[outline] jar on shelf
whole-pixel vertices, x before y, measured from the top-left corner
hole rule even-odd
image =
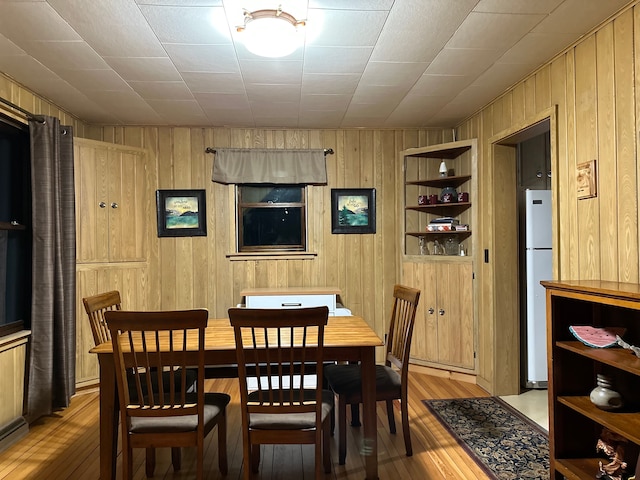
[[[603,410],[616,410],[622,408],[624,404],[622,397],[619,392],[614,389],[611,377],[603,374],[597,374],[597,386],[590,392],[590,400],[594,405]]]
[[[457,191],[455,187],[449,186],[443,188],[441,194],[440,199],[442,203],[452,203],[457,202]]]
[[[459,239],[455,236],[448,236],[444,242],[444,249],[446,255],[459,255]]]

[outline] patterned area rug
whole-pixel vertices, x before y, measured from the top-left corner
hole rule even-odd
[[[422,400],[426,406],[468,452],[475,461],[490,477],[501,480],[534,479],[549,479],[549,455],[548,434],[544,429],[523,415],[498,397],[439,400]]]

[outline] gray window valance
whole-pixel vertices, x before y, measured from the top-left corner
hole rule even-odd
[[[327,184],[325,153],[323,149],[302,150],[282,149],[251,149],[229,148],[216,148],[212,176],[212,181],[225,184],[249,184],[262,183],[285,184]]]

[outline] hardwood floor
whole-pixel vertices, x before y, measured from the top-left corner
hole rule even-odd
[[[486,392],[476,385],[414,372],[410,375],[409,397],[410,419],[414,455],[406,458],[398,408],[396,418],[398,433],[394,435],[389,434],[384,404],[378,404],[378,443],[379,475],[381,480],[404,478],[485,480],[489,479],[422,404],[422,399],[487,396]],[[99,465],[98,390],[80,392],[73,398],[70,407],[32,425],[29,434],[0,454],[0,479],[90,480],[99,478]],[[216,433],[212,432],[206,439],[205,452],[205,478],[215,480],[223,478],[233,480],[241,479],[242,454],[237,379],[207,380],[207,389],[230,392],[232,401],[228,408],[228,439],[229,473],[224,478],[217,469]],[[257,478],[273,480],[280,479],[313,479],[313,446],[264,446],[260,474]],[[348,427],[348,442],[346,466],[337,465],[337,436],[331,440],[332,471],[325,479],[361,480],[364,476],[364,465],[360,453],[361,429]],[[191,449],[183,449],[182,471],[173,472],[170,462],[170,449],[158,449],[154,479],[186,479],[195,477],[195,452]],[[135,451],[134,464],[134,479],[144,479],[144,450]],[[122,469],[119,456],[117,468],[117,478],[122,479]]]

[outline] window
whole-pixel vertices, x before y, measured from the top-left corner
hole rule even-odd
[[[237,185],[237,208],[238,252],[302,251],[306,251],[306,188],[301,185]]]
[[[5,336],[30,326],[31,294],[31,191],[29,134],[26,126],[5,122],[3,117],[0,117],[0,336]]]

